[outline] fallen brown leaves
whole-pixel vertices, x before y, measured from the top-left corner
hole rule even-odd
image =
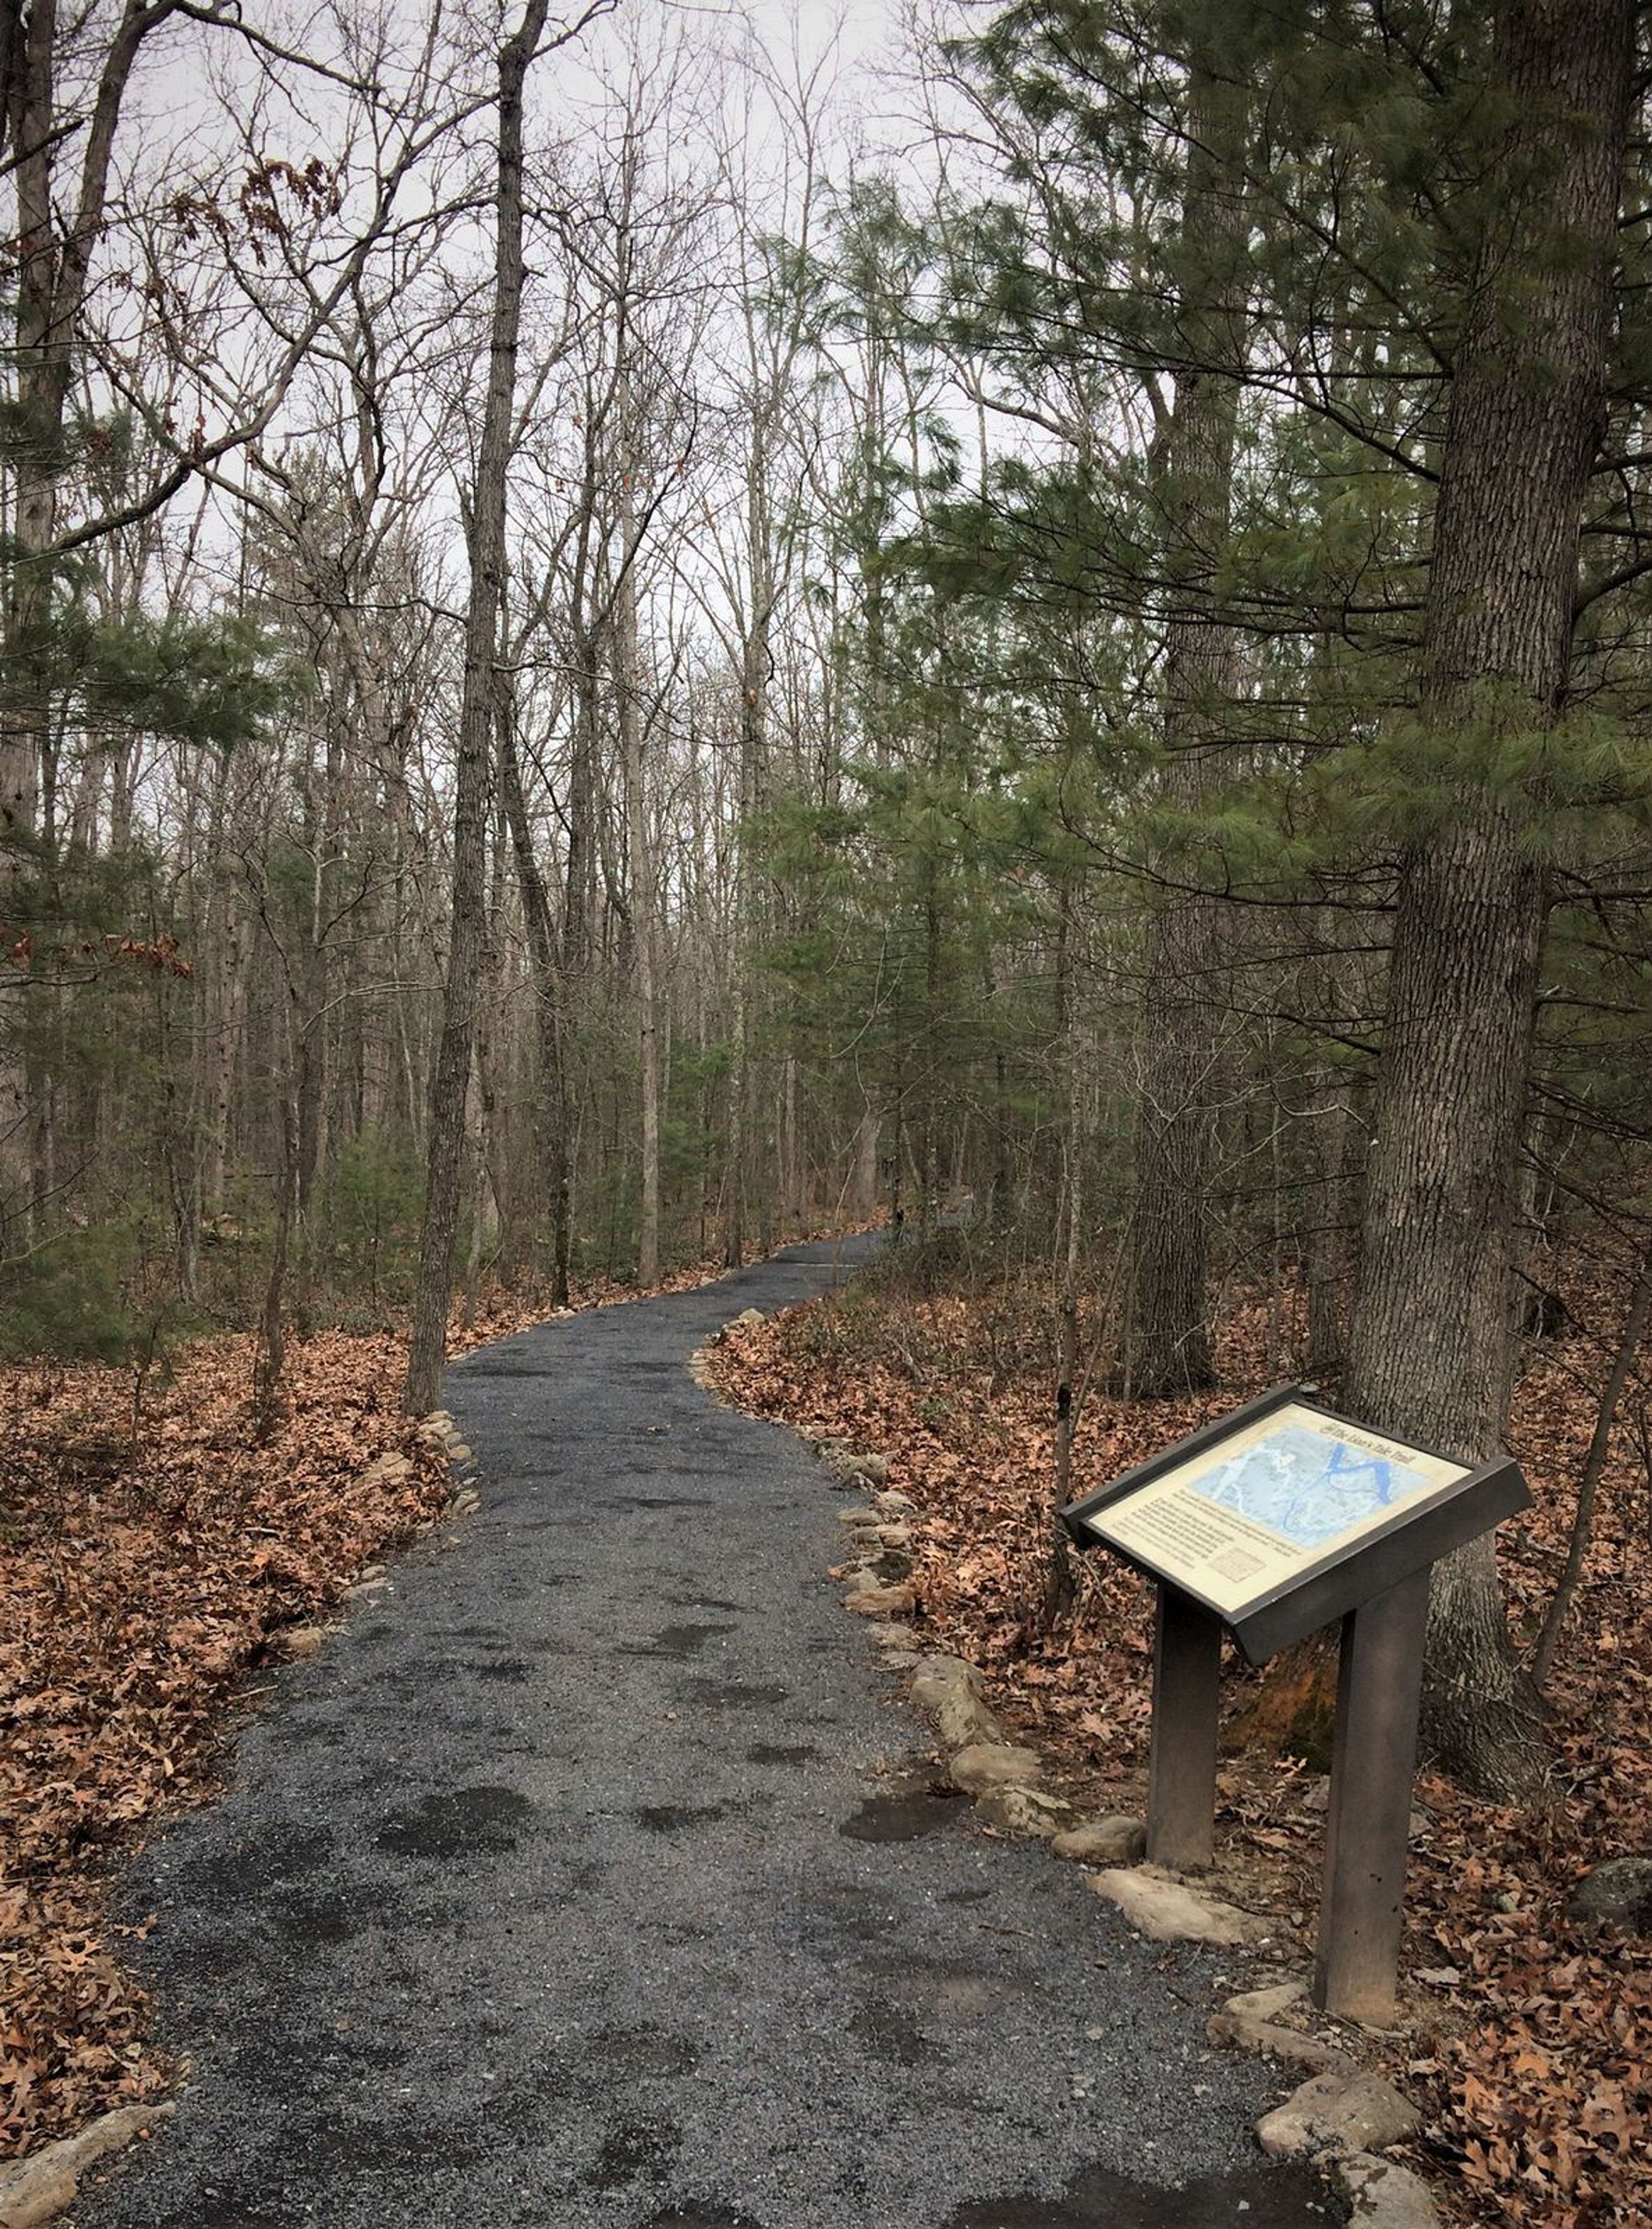
[[[1425,2149],[1442,2200],[1458,2220],[1585,2229],[1652,2223],[1652,1943],[1629,1937],[1591,1939],[1567,1924],[1564,1907],[1578,1876],[1604,1858],[1646,1847],[1652,1806],[1652,1561],[1646,1470],[1629,1419],[1616,1438],[1583,1588],[1550,1684],[1561,1794],[1540,1815],[1491,1809],[1433,1776],[1418,1784],[1430,1826],[1413,1845],[1408,1906],[1406,2028],[1386,2049],[1393,2070],[1432,2108]],[[1040,1365],[1040,1338],[1007,1334],[1015,1320],[1049,1323],[1047,1297],[1028,1289],[919,1300],[879,1289],[794,1311],[759,1331],[733,1333],[714,1366],[727,1397],[753,1411],[881,1449],[923,1513],[916,1526],[918,1619],[930,1640],[981,1665],[1003,1715],[1054,1756],[1072,1786],[1110,1808],[1140,1796],[1148,1731],[1151,1607],[1145,1585],[1105,1558],[1084,1558],[1074,1607],[1052,1628],[1045,1618],[1053,1475],[1052,1371]],[[1564,1281],[1578,1331],[1563,1341],[1533,1343],[1517,1397],[1513,1441],[1539,1495],[1537,1507],[1504,1536],[1504,1575],[1517,1634],[1533,1637],[1563,1556],[1599,1385],[1623,1314],[1621,1286],[1583,1272]],[[1305,1947],[1314,1923],[1322,1821],[1303,1800],[1311,1785],[1297,1762],[1247,1753],[1224,1767],[1219,1872],[1242,1901],[1272,1905]],[[1222,1391],[1199,1401],[1133,1403],[1092,1396],[1074,1437],[1074,1491],[1103,1481],[1288,1372],[1297,1301],[1277,1297],[1235,1309],[1218,1336]],[[1253,1691],[1256,1675],[1235,1670],[1235,1700]]]
[[[0,1429],[8,1454],[0,1520],[0,2155],[24,2153],[93,2112],[156,2096],[166,2070],[146,2043],[144,2001],[119,1962],[120,1930],[106,1921],[103,1885],[109,1860],[139,1824],[165,1803],[199,1792],[238,1679],[275,1653],[281,1628],[330,1613],[362,1566],[437,1517],[449,1490],[446,1465],[396,1409],[404,1354],[397,1339],[329,1333],[291,1344],[285,1420],[267,1445],[253,1445],[248,1424],[252,1344],[241,1337],[201,1341],[182,1352],[171,1380],[144,1400],[133,1436],[133,1378],[115,1369],[22,1367],[0,1371]],[[394,1449],[411,1458],[411,1469],[388,1479],[368,1471],[374,1458]],[[497,1307],[482,1316],[472,1337],[517,1327],[520,1317]]]

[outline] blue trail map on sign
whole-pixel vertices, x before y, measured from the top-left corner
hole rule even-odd
[[[1192,1487],[1199,1496],[1268,1527],[1303,1548],[1312,1548],[1430,1486],[1427,1476],[1388,1459],[1290,1422],[1258,1443],[1226,1460]]]

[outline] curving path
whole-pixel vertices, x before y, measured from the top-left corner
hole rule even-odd
[[[1282,2084],[1257,2063],[1207,2049],[1201,2034],[1220,1961],[1142,1944],[1042,1850],[984,1841],[959,1803],[879,1798],[873,1765],[925,1747],[924,1730],[887,1697],[823,1570],[842,1545],[823,1473],[791,1434],[724,1411],[687,1376],[688,1352],[741,1307],[784,1306],[827,1286],[831,1249],[797,1248],[703,1291],[586,1314],[496,1344],[453,1367],[448,1400],[477,1455],[485,1506],[445,1545],[415,1551],[319,1658],[282,1673],[279,1697],[244,1735],[232,1792],[158,1837],[130,1883],[130,1905],[160,1917],[142,1956],[195,2076],[174,2123],[74,2209],[83,2229],[1306,2229],[1335,2218],[1315,2178],[1262,2165],[1250,2129]]]

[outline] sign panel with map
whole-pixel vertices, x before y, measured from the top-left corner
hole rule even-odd
[[[1316,1405],[1296,1387],[1267,1395],[1073,1506],[1064,1515],[1080,1544],[1111,1547],[1220,1616],[1256,1661],[1475,1535],[1530,1500],[1517,1468],[1507,1460],[1476,1468],[1365,1428]]]

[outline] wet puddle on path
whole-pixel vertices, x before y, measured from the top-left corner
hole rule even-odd
[[[1308,2167],[1258,2168],[1204,2179],[1175,2188],[1144,2183],[1098,2167],[1079,2174],[1058,2200],[1013,2196],[970,2203],[953,2214],[945,2229],[1328,2229],[1342,2218],[1317,2173]]]
[[[670,1834],[708,1825],[750,1808],[742,1801],[727,1800],[697,1806],[662,1804],[638,1807],[630,1814],[644,1830],[652,1834]]]
[[[865,1798],[852,1816],[840,1822],[838,1833],[848,1839],[878,1843],[914,1840],[938,1830],[959,1815],[957,1808],[961,1799],[951,1788],[937,1783],[928,1770],[915,1768],[892,1777],[880,1791]]]
[[[945,2229],[1329,2229],[1342,2218],[1318,2175],[1308,2166],[1246,2168],[1233,2175],[1202,2179],[1177,2189],[1147,2184],[1100,2168],[1081,2172],[1057,2200],[1012,2196],[971,2202],[953,2214]],[[728,2209],[689,2207],[652,2215],[644,2229],[765,2229],[758,2218]]]
[[[534,1806],[518,1792],[506,1787],[482,1785],[431,1794],[390,1815],[373,1838],[380,1849],[396,1856],[445,1860],[508,1852],[515,1847],[516,1830],[529,1818]]]
[[[710,1641],[736,1630],[728,1623],[682,1623],[665,1625],[650,1641],[624,1645],[618,1653],[631,1656],[682,1660],[700,1653]]]

